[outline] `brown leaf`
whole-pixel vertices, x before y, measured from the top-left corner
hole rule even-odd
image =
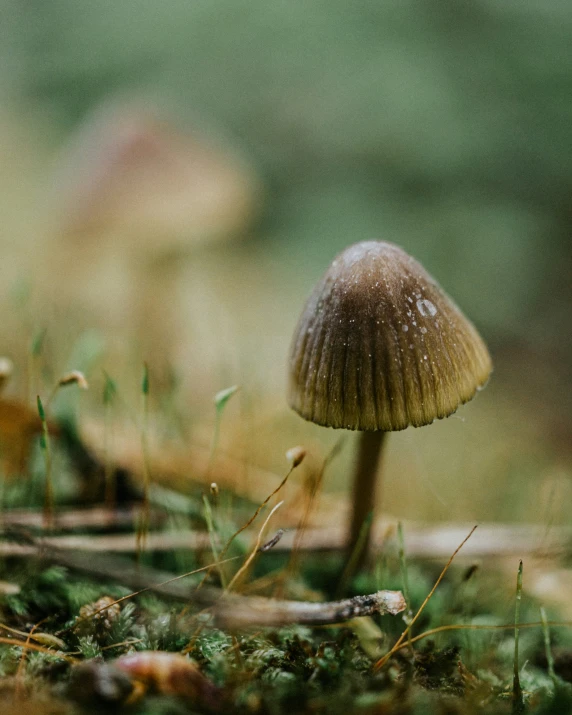
[[[7,478],[26,473],[28,459],[34,437],[40,434],[42,429],[42,424],[36,409],[16,400],[0,399],[0,467]],[[49,431],[54,434],[58,431],[54,425],[49,424]]]

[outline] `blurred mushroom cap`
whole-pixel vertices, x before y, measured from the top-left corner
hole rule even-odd
[[[133,103],[106,103],[93,113],[80,128],[64,150],[56,182],[63,235],[72,236],[100,236],[111,233],[114,243],[120,242],[138,251],[165,252],[184,251],[195,245],[230,238],[245,232],[251,225],[258,207],[259,185],[252,169],[242,157],[224,142],[213,140],[198,131],[180,129],[157,110]]]
[[[460,404],[469,401],[488,379],[492,366],[487,348],[473,325],[418,262],[397,246],[387,242],[367,241],[350,246],[336,257],[308,300],[295,331],[290,354],[289,403],[303,418],[324,426],[367,431],[395,431],[411,426],[421,426],[452,414]]]

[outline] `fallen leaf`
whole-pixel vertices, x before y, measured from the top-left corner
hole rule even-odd
[[[36,409],[16,400],[0,399],[0,467],[5,477],[9,478],[26,473],[29,456],[34,438],[41,433],[42,424]],[[50,422],[49,429],[52,434],[57,433],[57,428]]]

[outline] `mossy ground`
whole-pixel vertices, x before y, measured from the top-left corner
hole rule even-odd
[[[30,712],[92,712],[173,713],[354,713],[508,713],[520,711],[512,698],[514,633],[512,629],[446,631],[399,650],[382,670],[375,672],[373,662],[390,649],[406,625],[402,616],[371,617],[333,626],[316,628],[293,625],[275,628],[228,631],[213,627],[200,609],[149,593],[130,598],[102,613],[94,613],[105,604],[129,595],[130,590],[120,583],[82,576],[59,565],[48,565],[39,557],[7,557],[2,560],[0,579],[20,588],[19,593],[5,594],[0,599],[1,624],[26,634],[36,625],[36,643],[51,648],[53,652],[25,652],[19,645],[0,644],[1,698],[7,710],[25,702]],[[491,565],[462,564],[451,568],[414,627],[413,635],[448,624],[509,625],[514,617],[514,580]],[[136,697],[106,691],[97,669],[127,652],[150,651],[184,652],[215,687],[217,699],[180,697],[161,687],[144,686]],[[550,629],[557,675],[548,677],[544,632],[538,627],[521,631],[519,665],[526,712],[559,714],[572,711],[571,668],[572,639],[566,628]],[[304,553],[292,590],[327,601],[335,598],[342,561],[338,553],[319,556]],[[403,587],[403,567],[395,541],[389,541],[383,554],[353,580],[348,595]],[[415,612],[430,590],[443,564],[415,559],[406,565],[411,607]],[[209,563],[209,553],[143,553],[140,565],[179,573]],[[259,557],[250,582],[265,577],[268,592],[287,564],[287,555],[269,552]],[[521,622],[539,621],[538,604],[524,594]],[[231,554],[244,557],[247,544],[239,539]],[[26,637],[4,629],[1,635],[21,641]],[[94,672],[78,670],[78,663],[92,663]],[[197,514],[201,512],[201,498],[197,496]],[[193,578],[196,585],[204,578],[200,574]],[[208,578],[216,584],[218,576]]]

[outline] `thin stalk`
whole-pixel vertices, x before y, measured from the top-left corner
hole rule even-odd
[[[292,463],[292,464],[286,475],[278,486],[258,507],[250,519],[231,536],[221,553],[221,558],[224,557],[235,538],[252,524],[266,504],[279,492],[286,483],[295,468],[300,464],[302,460]]]
[[[301,546],[317,496],[320,491],[326,469],[337,456],[343,447],[346,438],[342,436],[333,446],[325,458],[317,474],[309,473],[304,482],[304,503],[302,516],[298,522],[290,557],[286,566],[281,572],[275,584],[275,597],[281,598],[285,589],[285,584],[296,575],[299,563]]]
[[[420,616],[450,567],[455,557],[476,530],[477,526],[474,526],[469,533],[463,540],[455,550],[444,567],[431,590],[395,644],[388,653],[387,653],[374,664],[374,672],[380,670],[387,663],[394,653],[398,651],[401,647],[406,638],[410,639],[410,643],[413,643],[414,639],[410,638],[410,631]]]
[[[207,477],[211,472],[213,467],[220,436],[220,426],[225,406],[230,399],[240,388],[240,386],[236,385],[222,390],[217,393],[214,398],[215,408],[215,421],[211,446],[207,467]]]
[[[143,501],[139,526],[137,535],[138,547],[137,557],[139,557],[147,536],[149,527],[150,501],[150,487],[151,477],[148,438],[148,416],[149,408],[148,404],[149,390],[149,373],[147,364],[145,362],[142,383],[142,411],[141,434],[141,442],[143,461]]]
[[[407,563],[406,559],[404,535],[402,522],[398,522],[397,530],[399,549],[399,557],[402,580],[403,593],[407,604],[408,613],[411,613],[411,607],[409,587]]]
[[[204,516],[207,527],[213,560],[219,572],[221,583],[223,588],[226,588],[226,577],[223,569],[220,563],[223,555],[219,556],[216,541],[218,536],[216,528],[214,523],[211,505],[207,496],[203,494]]]
[[[411,622],[413,615],[410,598],[408,574],[403,527],[402,522],[398,522],[397,531],[399,550],[399,554],[400,568],[402,580],[402,588],[406,604],[406,608],[403,615],[403,619],[407,625]],[[412,647],[411,642],[411,630],[408,633],[408,641],[410,648]]]
[[[290,468],[282,481],[278,486],[259,506],[249,520],[230,537],[219,555],[219,559],[223,559],[234,540],[239,535],[252,524],[266,504],[280,491],[287,481],[294,469],[301,464],[306,454],[305,450],[302,449],[295,453]],[[199,587],[204,583],[209,574],[208,571]],[[222,570],[221,572],[221,581],[222,579]],[[212,484],[211,489],[212,492]]]
[[[46,328],[40,330],[33,336],[28,357],[27,385],[30,402],[36,392],[38,380],[38,363],[43,347],[46,334]]]
[[[547,661],[548,673],[553,682],[557,682],[557,679],[554,668],[554,661],[551,649],[549,628],[546,616],[545,608],[541,607],[540,611],[543,633],[546,657]]]
[[[105,503],[110,512],[115,508],[116,495],[115,474],[111,460],[111,413],[112,405],[116,392],[116,386],[113,380],[105,372],[105,382],[103,392],[104,414],[104,473],[105,495]]]
[[[42,434],[40,440],[45,460],[45,490],[44,513],[44,528],[51,529],[53,525],[54,513],[54,498],[52,478],[52,456],[50,444],[49,431],[44,408],[39,394],[37,397],[37,405],[38,411],[42,425]]]
[[[475,624],[450,624],[434,628],[423,632],[416,636],[411,638],[409,642],[402,642],[394,651],[394,653],[422,640],[436,635],[442,633],[453,631],[491,631],[510,630],[514,629],[514,623],[508,624],[497,624],[493,625]],[[519,629],[532,628],[542,628],[544,624],[540,621],[536,622],[527,622],[519,624]],[[549,627],[567,627],[572,628],[572,621],[568,622],[550,621],[545,624]]]
[[[284,502],[282,501],[275,505],[266,518],[258,534],[254,547],[245,562],[235,574],[228,585],[226,590],[229,591],[237,584],[244,575],[260,550],[262,543],[262,538],[265,530],[273,514],[281,507]]]
[[[60,651],[50,648],[32,643],[27,640],[20,641],[14,638],[0,637],[0,643],[11,646],[16,646],[23,649],[48,654],[52,656],[57,657],[72,663],[77,663],[78,659]]]
[[[515,633],[514,662],[513,685],[513,693],[512,710],[513,714],[518,714],[524,712],[524,703],[519,674],[519,635],[520,609],[522,594],[522,583],[523,563],[521,559],[519,566],[517,576],[515,612]]]
[[[289,580],[294,578],[298,571],[300,555],[300,547],[302,539],[308,525],[311,513],[314,506],[317,495],[320,490],[322,485],[325,467],[327,462],[325,461],[317,474],[310,473],[307,477],[304,484],[305,500],[302,515],[298,523],[290,556],[286,566],[282,571],[277,583],[274,595],[278,598],[282,598],[285,585]]]

